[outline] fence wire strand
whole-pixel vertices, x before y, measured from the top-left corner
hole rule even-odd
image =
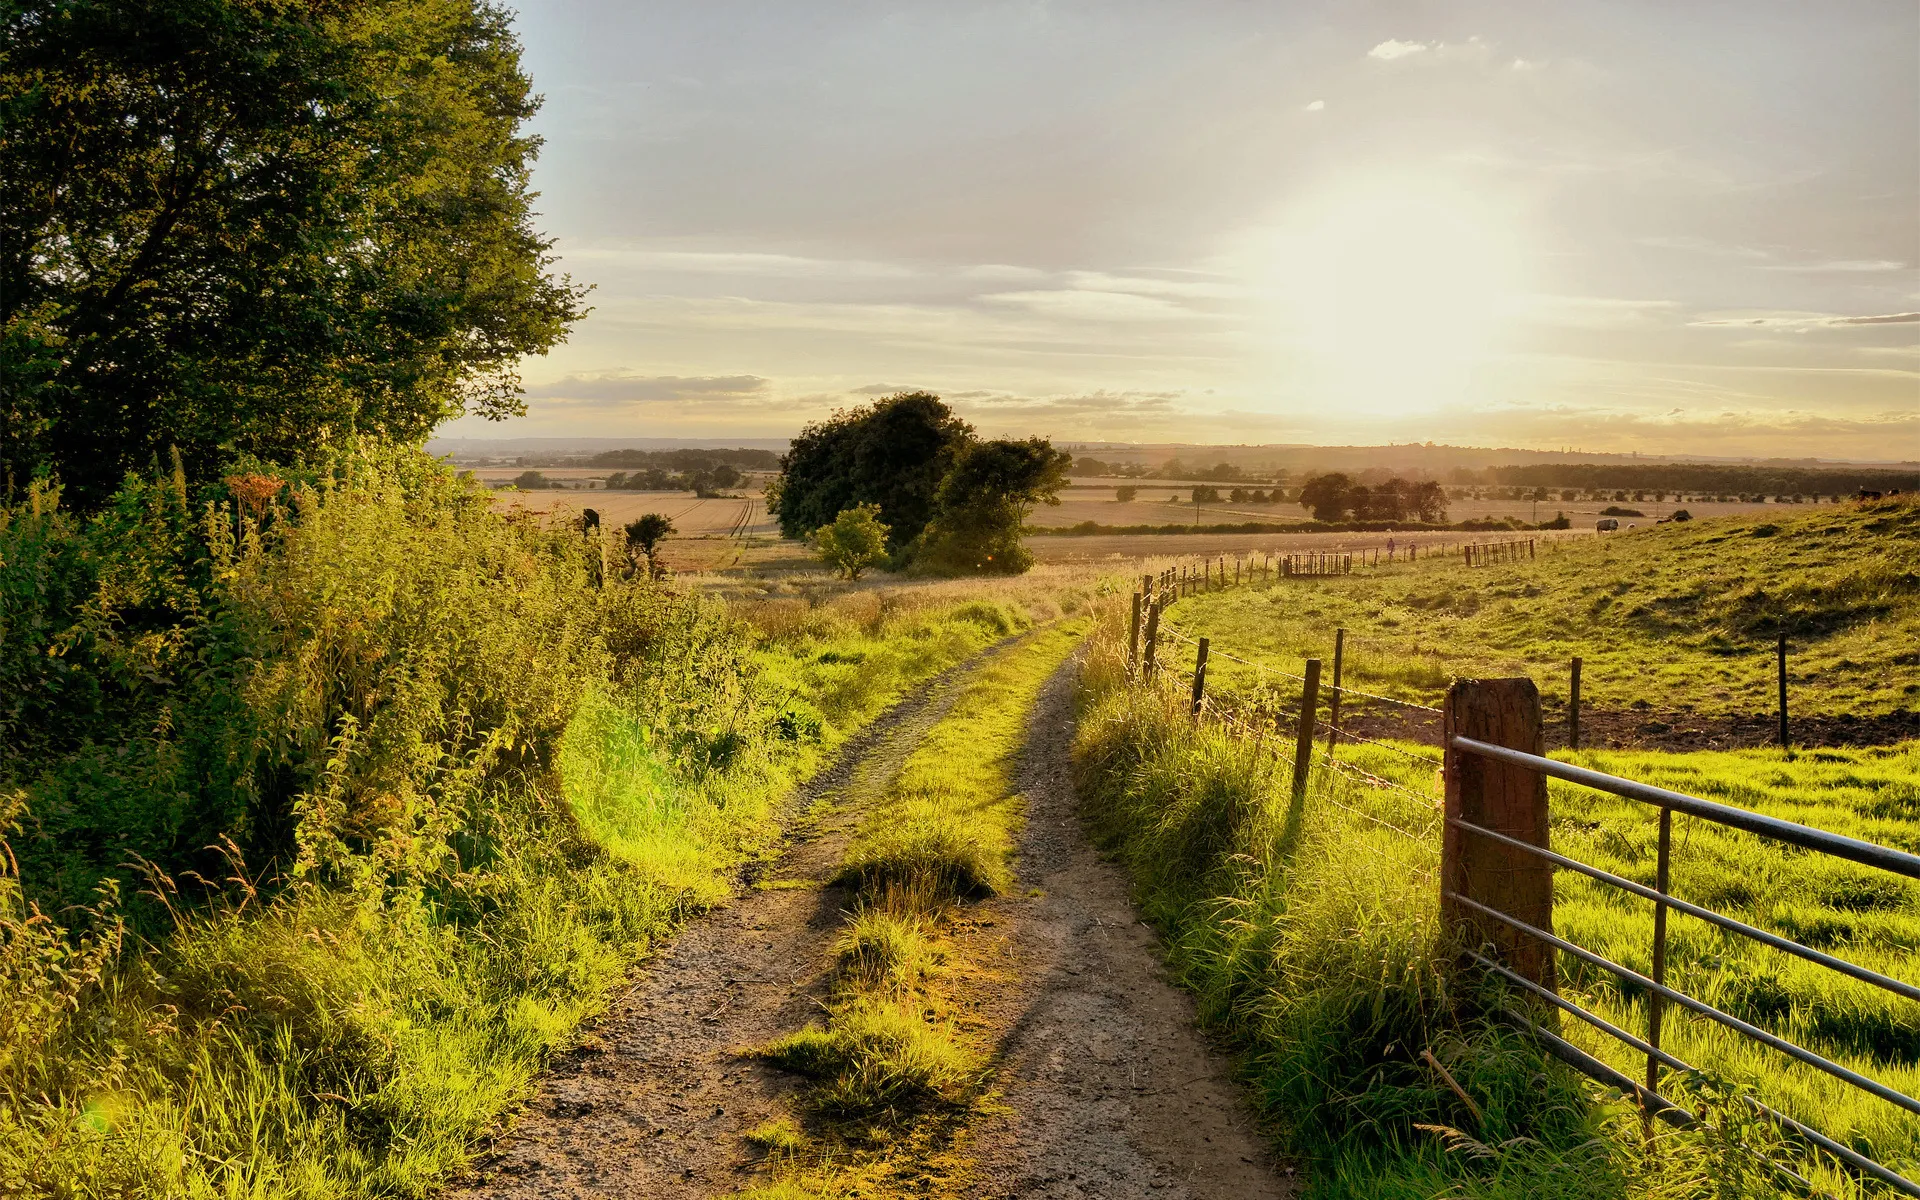
[[[1405,758],[1435,767],[1443,767],[1443,759],[1417,754],[1399,747],[1354,733],[1343,726],[1338,727],[1316,718],[1315,724],[1320,731],[1337,733],[1339,740],[1362,743],[1385,750]]]

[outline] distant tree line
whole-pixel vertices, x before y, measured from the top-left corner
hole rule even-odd
[[[1487,468],[1484,472],[1454,471],[1448,481],[1461,484],[1480,483],[1580,489],[1586,491],[1655,491],[1718,496],[1850,495],[1861,488],[1884,491],[1920,489],[1920,467],[1885,468],[1809,467],[1705,463],[1652,463],[1644,464],[1543,464]]]
[[[1448,498],[1444,488],[1434,480],[1415,482],[1395,477],[1370,486],[1337,472],[1310,477],[1301,488],[1299,502],[1311,511],[1315,519],[1323,522],[1358,521],[1413,521],[1443,525],[1447,520]]]
[[[768,488],[768,505],[786,537],[811,539],[821,554],[847,574],[846,546],[881,535],[892,566],[943,574],[1010,574],[1026,570],[1033,560],[1020,541],[1026,518],[1038,503],[1056,504],[1073,459],[1043,438],[983,441],[935,395],[927,392],[902,392],[806,426],[781,460],[781,473]]]
[[[1230,463],[1220,461],[1211,467],[1189,464],[1176,456],[1155,469],[1143,464],[1112,462],[1084,456],[1074,459],[1072,473],[1081,476],[1103,476],[1127,478],[1151,478],[1224,482],[1279,482],[1286,478],[1286,471],[1265,472],[1249,471]]]

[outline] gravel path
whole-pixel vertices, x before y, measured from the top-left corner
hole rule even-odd
[[[988,932],[1002,930],[1012,993],[993,1002],[990,1023],[999,1026],[1004,1114],[984,1122],[972,1144],[984,1200],[1130,1200],[1139,1196],[1172,1200],[1260,1200],[1294,1195],[1294,1172],[1275,1158],[1255,1127],[1221,1056],[1214,1054],[1195,1026],[1192,999],[1168,982],[1155,935],[1134,914],[1123,870],[1100,857],[1087,840],[1078,813],[1070,769],[1073,662],[1050,679],[1039,700],[1017,779],[1028,805],[1015,894],[985,907],[1000,910]]]
[[[1133,913],[1123,872],[1091,849],[1078,818],[1069,766],[1073,665],[1066,666],[1042,690],[1016,780],[1029,805],[1014,894],[973,907],[952,929],[960,959],[986,967],[964,989],[970,1027],[993,1048],[998,1096],[957,1145],[968,1197],[980,1200],[1260,1200],[1293,1196],[1293,1172],[1270,1154],[1219,1058],[1195,1029],[1192,1002],[1166,979],[1155,937]],[[882,793],[925,732],[952,706],[970,672],[949,671],[876,723],[800,798],[808,813],[761,884],[685,930],[573,1050],[555,1061],[517,1125],[452,1196],[519,1200],[614,1196],[680,1200],[726,1195],[758,1180],[744,1133],[792,1108],[795,1080],[741,1052],[817,1021],[826,993],[829,950],[849,897],[827,886],[865,802]]]

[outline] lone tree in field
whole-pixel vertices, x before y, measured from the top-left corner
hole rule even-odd
[[[563,340],[586,292],[552,271],[551,243],[532,227],[530,171],[539,142],[523,129],[536,110],[508,9],[485,0],[338,0],[332,3],[72,3],[68,0],[16,0],[0,27],[0,467],[17,480],[57,475],[69,503],[100,505],[128,474],[178,449],[190,480],[212,480],[236,452],[285,461],[316,455],[360,434],[414,442],[462,411],[499,419],[524,412],[514,364]]]
[[[1136,499],[1138,492],[1137,486],[1123,485],[1115,489],[1115,500],[1119,503],[1131,503]]]
[[[879,506],[865,503],[842,511],[833,522],[816,529],[808,539],[818,556],[845,578],[857,580],[866,568],[884,563],[888,556],[886,544],[887,526],[879,520]]]
[[[1032,566],[1032,557],[1020,541],[1027,516],[1037,503],[1059,504],[1058,492],[1066,484],[1072,456],[1042,438],[980,442],[967,447],[942,482],[937,497],[937,511],[913,557],[914,566],[941,574],[1019,574]]]
[[[769,511],[778,519],[784,537],[801,538],[834,521],[840,512],[864,504],[876,505],[888,530],[888,549],[898,550],[920,534],[934,514],[936,493],[961,449],[973,440],[973,431],[936,396],[925,392],[903,392],[806,426],[781,461],[781,474],[768,489]]]
[[[657,558],[659,543],[675,531],[672,521],[662,514],[648,513],[628,523],[624,528],[628,558],[636,568],[644,557],[649,578],[658,578],[663,572]]]

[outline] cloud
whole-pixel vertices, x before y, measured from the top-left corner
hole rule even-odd
[[[1895,260],[1838,260],[1824,262],[1779,264],[1767,267],[1768,270],[1806,273],[1880,273],[1905,269],[1908,264]]]
[[[798,255],[744,251],[689,251],[613,245],[560,245],[559,250],[568,264],[603,263],[659,272],[812,279],[840,279],[873,280],[911,278],[915,271],[899,263],[854,259],[828,259]]]
[[[770,380],[754,375],[711,376],[643,376],[621,371],[587,375],[572,375],[550,383],[527,387],[527,397],[559,405],[600,407],[639,403],[664,403],[706,400],[757,398],[768,388]]]
[[[1193,315],[1191,311],[1162,298],[1129,292],[1083,289],[1063,289],[995,293],[982,296],[982,300],[1021,307],[1042,315],[1089,321],[1148,321]]]
[[[1811,329],[1920,323],[1920,313],[1910,312],[1878,315],[1854,316],[1812,312],[1751,312],[1742,313],[1707,314],[1689,323],[1699,327],[1767,328],[1806,331]]]
[[[1326,105],[1324,100],[1317,99],[1305,105],[1304,110],[1310,112],[1315,112],[1324,111]]]
[[[1880,461],[1898,456],[1887,448],[1913,445],[1920,436],[1920,412],[1890,411],[1847,417],[1800,409],[1772,410],[1718,408],[1708,400],[1655,412],[1569,404],[1501,406],[1456,415],[1439,436],[1484,442],[1500,436],[1515,440],[1504,444],[1560,445],[1572,440],[1590,449],[1622,450],[1639,448],[1661,452],[1772,456],[1789,447],[1796,456]]]
[[[1430,48],[1429,44],[1395,39],[1389,39],[1374,46],[1368,53],[1368,57],[1385,61],[1391,61],[1427,52]]]
[[[1524,316],[1541,324],[1588,329],[1617,329],[1645,325],[1678,306],[1673,301],[1541,294],[1524,298],[1520,309]]]
[[[1840,326],[1862,325],[1905,324],[1920,323],[1920,311],[1881,315],[1837,318],[1827,323]]]

